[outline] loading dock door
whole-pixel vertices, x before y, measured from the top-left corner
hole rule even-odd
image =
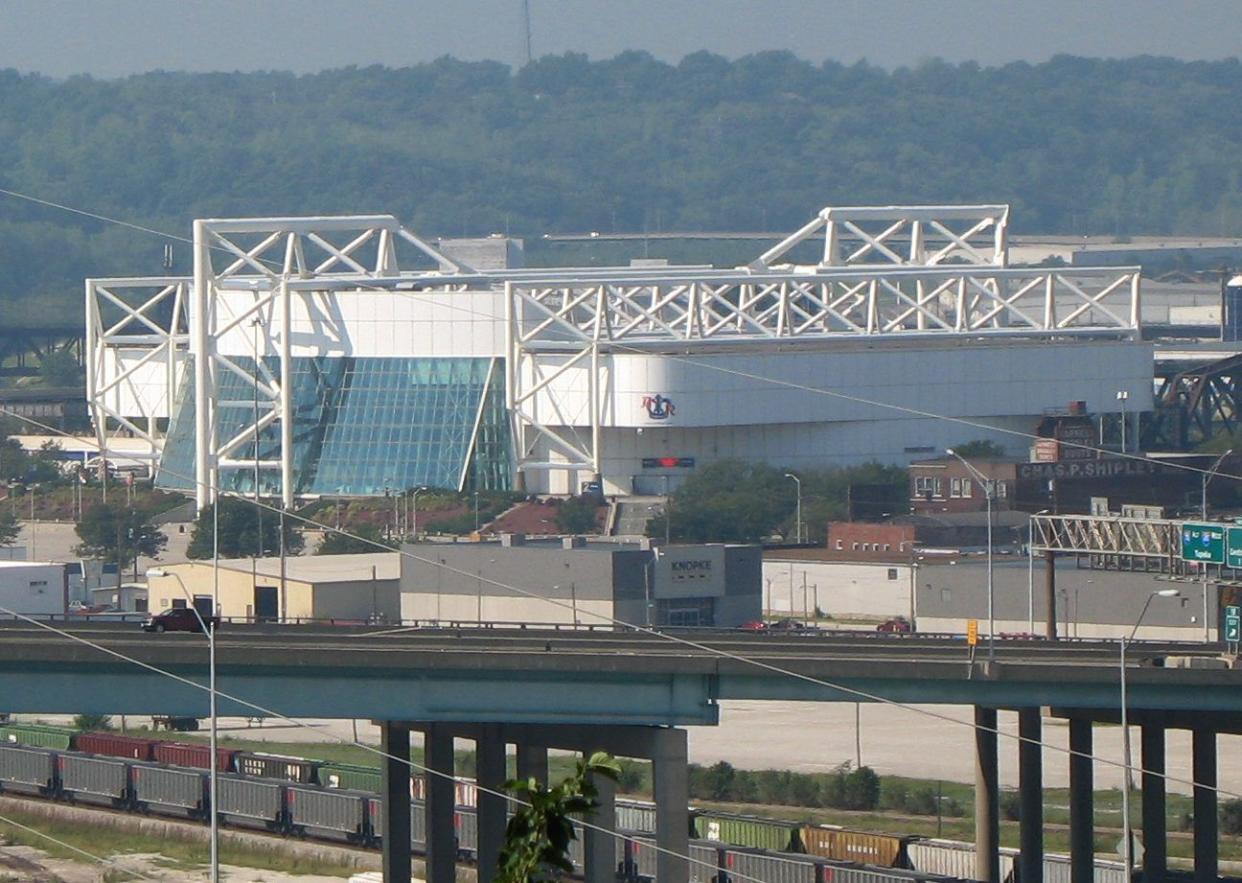
[[[256,622],[267,622],[279,620],[279,606],[278,589],[274,586],[256,586],[254,590],[254,614]]]

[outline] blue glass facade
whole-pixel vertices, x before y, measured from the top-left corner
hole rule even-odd
[[[505,405],[503,361],[491,358],[393,358],[387,357],[294,357],[292,368],[294,411],[294,481],[296,494],[331,495],[369,495],[422,486],[450,488],[509,489],[511,473],[510,435]],[[157,478],[157,485],[171,489],[192,490],[194,449],[194,394],[191,369],[187,372]],[[218,374],[219,439],[226,442],[254,421],[253,386],[230,371]],[[252,494],[255,477],[252,469],[224,470],[220,481],[225,490]],[[279,426],[275,423],[259,434],[257,460],[277,460],[279,449]],[[262,494],[278,495],[280,477],[277,469],[260,469],[259,478]],[[254,440],[244,443],[231,457],[242,462],[257,459]],[[254,359],[236,356],[233,360],[245,374],[255,372]],[[272,376],[279,374],[276,358],[264,361]]]

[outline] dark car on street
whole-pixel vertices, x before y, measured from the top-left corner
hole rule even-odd
[[[192,607],[172,608],[156,614],[149,615],[142,625],[143,630],[149,632],[182,631],[189,632],[202,632],[202,626],[199,615]],[[202,619],[210,624],[212,629],[216,629],[219,624],[219,617],[206,616]]]

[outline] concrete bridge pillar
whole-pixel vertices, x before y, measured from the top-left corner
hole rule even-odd
[[[1143,873],[1144,883],[1164,883],[1167,873],[1166,786],[1163,776],[1166,769],[1164,727],[1157,724],[1144,724],[1141,730],[1142,796],[1142,825],[1144,850],[1143,863]]]
[[[506,776],[506,744],[499,724],[482,724],[476,742],[476,776],[478,783],[478,851],[477,876],[479,883],[490,883],[495,878],[506,829],[508,800],[500,795]]]
[[[426,724],[424,731],[424,763],[428,769],[426,773],[426,883],[455,883],[457,847],[455,824],[455,797],[453,737],[451,730],[445,724]]]
[[[1069,743],[1070,821],[1071,883],[1094,883],[1094,800],[1093,751],[1093,721],[1088,717],[1075,716],[1069,719]]]
[[[548,785],[548,750],[546,745],[540,744],[526,738],[516,743],[516,766],[518,778],[534,778],[544,786]]]
[[[975,705],[975,825],[976,863],[975,878],[983,883],[1000,883],[999,860],[999,798],[997,740],[997,713],[995,709]]]
[[[1020,878],[1023,883],[1043,883],[1043,838],[1041,709],[1037,707],[1024,707],[1019,709],[1020,847]]]
[[[1192,776],[1195,783],[1193,788],[1194,848],[1194,880],[1198,883],[1215,883],[1218,877],[1218,835],[1216,787],[1217,783],[1216,731],[1208,728],[1194,728],[1192,739]]]
[[[656,809],[656,844],[662,851],[658,853],[656,879],[662,883],[688,883],[689,877],[688,855],[689,845],[687,808],[689,803],[686,730],[671,728],[658,728],[652,734],[652,767]]]
[[[604,776],[590,776],[591,781],[597,789],[597,809],[587,817],[586,821],[596,827],[584,828],[583,835],[585,883],[615,883],[617,871],[618,842],[615,836],[616,826],[616,784]],[[595,749],[589,748],[584,750],[584,756],[588,756]]]
[[[411,883],[410,790],[410,765],[404,760],[410,756],[410,727],[408,723],[388,721],[381,723],[381,748],[385,756],[382,761],[382,786],[384,799],[382,831],[383,872],[385,883]]]

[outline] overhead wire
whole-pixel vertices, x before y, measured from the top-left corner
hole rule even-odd
[[[805,675],[705,645],[698,645],[685,639],[588,611],[583,611],[614,625],[695,646],[699,649],[823,686],[872,701],[886,704],[975,729],[987,731],[1012,740],[1037,744],[1049,749],[1070,755],[1088,758],[1104,764],[1159,777],[1169,782],[1206,789],[1230,796],[1240,796],[1219,787],[1149,771],[1133,764],[1127,765],[1089,753],[1079,752],[1057,746],[1040,739],[1031,739],[955,718],[915,706]],[[732,375],[926,418],[950,422],[969,427],[1031,439],[1039,438],[1036,434],[995,426],[986,422],[937,414],[908,406],[874,400],[833,390],[768,377],[672,354],[660,354],[665,358]],[[370,538],[359,536],[287,511],[286,516],[322,530],[343,535],[386,551],[393,551],[423,563],[483,581],[492,586],[521,594],[568,609],[570,605],[542,595],[458,569],[437,560],[425,559],[406,550],[387,546]],[[184,243],[193,240],[54,203],[11,191],[0,190],[2,193],[101,220],[109,221]],[[259,507],[279,513],[283,509],[213,486],[214,493],[240,499]],[[1168,467],[1208,475],[1218,475],[1224,478],[1242,478],[1220,470],[1212,472],[1186,464],[1166,463]],[[448,305],[449,309],[485,318],[494,319],[491,315],[455,305]],[[1081,443],[1065,442],[1065,446],[1113,454],[1100,447]],[[389,289],[367,285],[359,279],[355,290],[391,293]],[[55,432],[59,431],[1,407],[0,411]],[[613,349],[645,354],[645,350],[625,344],[609,343]],[[1122,456],[1128,459],[1146,460],[1123,451]],[[179,476],[169,471],[170,475],[197,482],[188,476]]]

